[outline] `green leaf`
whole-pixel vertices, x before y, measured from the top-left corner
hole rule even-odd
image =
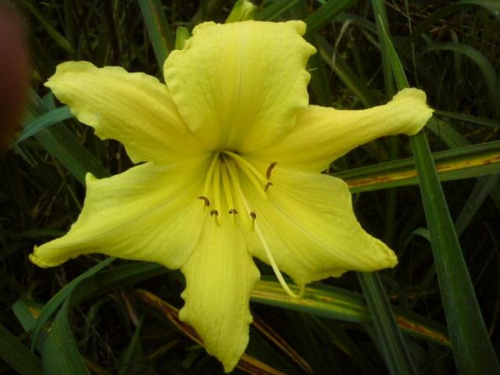
[[[417,372],[414,364],[395,319],[391,306],[386,295],[384,287],[377,273],[358,273],[358,278],[365,296],[375,332],[377,337],[380,341],[377,345],[383,356],[391,374],[416,374]]]
[[[320,54],[316,54],[311,56],[308,63],[308,67],[310,72],[311,78],[310,85],[315,95],[317,103],[323,106],[331,106],[333,101],[332,96],[330,89],[330,85],[329,78]],[[309,34],[308,38],[311,43],[316,46],[319,42],[319,37],[316,32],[315,34]]]
[[[361,102],[366,107],[370,107],[378,104],[378,100],[374,94],[367,88],[368,84],[362,80],[357,76],[349,65],[345,62],[341,56],[337,55],[333,47],[321,37],[317,36],[317,42],[318,52],[321,56],[326,64],[333,70],[336,75],[346,86]]]
[[[77,277],[69,283],[62,289],[52,297],[50,301],[46,303],[37,320],[33,330],[32,349],[35,347],[38,335],[42,326],[43,326],[62,303],[64,303],[81,281],[97,273],[116,259],[112,257],[109,257]]]
[[[251,295],[251,301],[259,303],[302,312],[327,318],[363,324],[371,322],[371,317],[362,295],[339,288],[325,285],[319,283],[308,285],[302,299],[291,299],[283,290],[280,284],[270,277],[264,277],[257,284]],[[445,328],[429,319],[402,309],[394,308],[397,322],[405,334],[428,340],[443,346],[450,346]],[[300,289],[292,284],[290,287],[297,293]]]
[[[50,111],[38,117],[34,120],[30,122],[26,125],[24,130],[16,141],[16,143],[22,142],[32,136],[45,129],[61,121],[73,118],[73,115],[68,107],[64,106]]]
[[[266,7],[262,9],[259,8],[255,16],[255,20],[264,21],[269,21],[273,20],[292,7],[299,3],[299,0],[275,0],[277,1],[268,2]]]
[[[494,128],[500,127],[500,121],[486,118],[469,115],[458,113],[439,110],[435,110],[435,114],[441,116],[451,118],[469,123],[486,126]]]
[[[455,359],[459,372],[466,374],[470,373],[487,374],[500,373],[500,367],[486,329],[462,252],[435,169],[424,133],[420,133],[411,138],[411,145],[415,156],[423,203],[430,234],[436,269]]]
[[[129,264],[112,268],[90,276],[80,282],[78,286],[73,292],[71,296],[71,304],[74,305],[80,303],[96,296],[101,295],[117,288],[137,283],[170,272],[167,268],[157,263],[140,262]]]
[[[402,44],[402,48],[407,48],[427,30],[437,23],[441,21],[444,17],[448,15],[464,9],[470,8],[472,6],[465,1],[461,3],[451,4],[440,8],[435,12],[425,18],[404,41]]]
[[[63,123],[57,123],[36,132],[34,136],[41,145],[52,155],[58,160],[84,185],[85,179],[85,175],[89,172],[99,178],[108,176],[109,174],[102,165],[80,142],[66,127]],[[32,92],[31,99],[31,104],[29,108],[29,114],[35,119],[29,122],[32,123],[46,114],[52,112],[47,105],[36,93]]]
[[[432,154],[440,181],[449,181],[481,176],[500,172],[500,141],[495,141],[482,144],[466,146]],[[419,184],[414,158],[407,158],[344,171],[332,175],[346,180],[350,188],[351,192],[355,193],[385,189],[395,187]]]
[[[467,267],[439,180],[426,137],[423,131],[416,135],[410,138],[411,146],[413,152],[418,173],[423,205],[430,233],[433,253],[440,289],[454,354],[455,361],[459,373],[468,374],[500,374],[500,366],[484,323]],[[383,34],[391,48],[391,63],[399,90],[409,86],[398,57],[387,34]]]
[[[307,25],[306,35],[320,30],[324,26],[330,22],[338,15],[346,10],[356,3],[356,0],[330,0],[319,8],[313,13],[303,20]]]
[[[10,365],[13,370],[22,375],[33,375],[42,374],[42,363],[40,359],[30,351],[0,323],[0,358]]]
[[[34,16],[58,46],[67,52],[73,55],[74,51],[72,46],[65,37],[58,32],[51,24],[51,22],[47,21],[43,15],[28,1],[24,0],[21,0],[22,5]]]
[[[85,365],[76,345],[69,321],[68,312],[69,301],[66,300],[57,315],[52,325],[46,342],[42,351],[43,357],[43,361],[44,373],[54,375],[90,375],[90,373]]]
[[[500,2],[495,0],[491,1],[485,0],[462,0],[462,2],[460,3],[466,4],[477,5],[489,10],[499,21],[500,19]]]
[[[123,357],[121,359],[121,365],[118,372],[118,375],[130,375],[139,373],[144,374],[147,369],[147,365],[146,361],[140,340],[140,333],[142,325],[142,318],[138,323],[135,330],[131,340],[124,353]]]
[[[500,82],[496,73],[495,69],[488,59],[480,52],[474,48],[465,44],[459,43],[442,43],[438,44],[433,44],[424,49],[420,54],[424,54],[433,51],[451,51],[462,54],[466,56],[476,63],[482,74],[486,85],[490,94],[490,99],[492,103],[492,109],[498,118],[500,118]]]
[[[448,122],[440,121],[433,117],[429,121],[426,125],[425,129],[430,131],[438,137],[450,148],[455,148],[465,146],[470,144],[470,142]]]
[[[155,55],[161,76],[163,77],[163,66],[166,59],[169,54],[175,47],[175,39],[173,33],[162,9],[160,1],[156,0],[139,0],[140,9],[142,14]]]
[[[459,236],[462,234],[490,193],[495,189],[499,180],[500,174],[492,174],[492,175],[479,178],[473,190],[464,205],[463,208],[455,222],[456,231]]]
[[[49,128],[39,131],[35,136],[38,142],[52,155],[67,168],[70,173],[83,185],[85,184],[85,177],[87,173],[92,173],[95,177],[100,178],[110,175],[103,167],[101,163],[86,149],[81,144],[75,136],[62,124],[56,124]]]
[[[405,342],[397,324],[390,304],[386,295],[384,287],[377,274],[372,274],[358,273],[358,278],[367,301],[377,341],[377,346],[382,355],[391,374],[416,374],[416,369]],[[377,31],[379,36],[386,95],[391,98],[395,93],[394,81],[388,62],[391,58],[390,44],[382,35],[387,33],[388,23],[383,1],[372,0],[372,6],[375,14]],[[393,233],[393,228],[389,226],[394,224],[396,199],[395,192],[391,192],[388,202],[389,206],[388,225],[386,229],[387,237]],[[397,156],[397,150],[394,146],[391,155]]]

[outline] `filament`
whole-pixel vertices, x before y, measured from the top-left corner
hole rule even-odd
[[[221,201],[221,191],[220,187],[221,173],[221,164],[219,159],[217,156],[217,160],[216,164],[215,162],[213,183],[214,195],[215,208],[220,210],[222,208]],[[217,214],[216,219],[217,217],[217,221],[219,224],[219,218]]]
[[[230,177],[228,173],[227,166],[227,162],[222,166],[221,171],[221,175],[223,187],[224,188],[225,196],[228,208],[233,214],[232,217],[233,222],[235,222],[235,216],[233,211],[235,208],[232,191],[230,181]]]
[[[228,155],[232,157],[235,163],[237,163],[245,175],[249,178],[250,182],[254,185],[257,191],[262,198],[266,200],[268,199],[268,197],[264,190],[264,185],[268,182],[255,168],[255,167],[246,160],[237,154],[230,151],[223,151]],[[261,185],[259,182],[259,180],[264,183]]]
[[[204,191],[203,195],[207,197],[209,196],[209,188],[214,176],[214,174],[215,166],[218,161],[219,157],[219,152],[216,152],[214,156],[209,167],[205,181],[204,186]]]

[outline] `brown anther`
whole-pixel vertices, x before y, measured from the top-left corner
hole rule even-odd
[[[229,212],[229,214],[236,214],[239,212],[235,209],[230,209]]]
[[[210,213],[211,216],[216,216],[217,218],[218,214],[218,211],[214,209],[215,210],[211,210]]]
[[[250,217],[253,219],[251,220],[255,220],[257,216],[255,212],[251,211],[253,212],[250,212]]]
[[[269,182],[268,182],[265,187],[264,190],[266,193],[267,191],[269,188],[269,187],[273,185],[273,183]]]
[[[266,172],[266,177],[268,181],[271,178],[272,172],[274,168],[277,164],[277,162],[274,162],[270,164]]]
[[[205,206],[210,206],[210,202],[208,198],[204,196],[200,196],[196,198],[199,199],[200,199],[204,201]]]

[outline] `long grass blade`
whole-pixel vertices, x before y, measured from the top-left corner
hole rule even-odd
[[[161,4],[158,0],[139,0],[139,3],[142,14],[158,65],[161,76],[163,77],[163,65],[168,55],[175,47],[175,38],[173,33],[162,9]]]
[[[51,326],[47,341],[44,346],[43,353],[43,361],[44,373],[56,375],[90,375],[90,373],[85,365],[76,345],[75,339],[72,332],[68,315],[68,301],[66,301],[60,310]]]
[[[494,67],[484,55],[476,49],[465,44],[451,43],[442,43],[438,44],[433,44],[424,49],[421,53],[424,54],[433,51],[452,51],[456,53],[459,53],[471,59],[478,67],[483,75],[485,84],[490,94],[490,98],[492,105],[492,110],[497,118],[500,118],[500,84],[499,79]]]
[[[308,286],[304,298],[299,300],[291,299],[284,293],[279,283],[270,277],[263,277],[252,293],[252,301],[274,306],[305,312],[311,314],[349,322],[366,323],[371,320],[363,296],[343,289],[319,284]],[[80,281],[71,293],[70,307],[120,287],[131,285],[172,271],[156,263],[149,263],[141,262],[116,267],[96,273],[93,269],[93,274]],[[432,341],[445,346],[450,345],[443,327],[431,320],[422,316],[410,313],[406,310],[396,309],[396,320],[406,334]]]
[[[286,11],[297,4],[301,0],[277,0],[272,2],[268,2],[266,7],[262,9],[259,8],[255,16],[255,20],[266,21],[270,21],[278,17]]]
[[[458,237],[461,235],[491,192],[498,184],[500,175],[499,173],[479,178],[474,188],[455,222],[455,226]]]
[[[40,358],[31,352],[13,335],[0,323],[0,358],[10,365],[12,369],[21,375],[33,375],[42,374],[42,364]]]
[[[39,132],[61,121],[69,119],[73,117],[71,112],[68,107],[64,106],[51,111],[44,114],[32,121],[25,125],[25,129],[16,141],[16,143],[20,143],[32,136],[36,135]]]
[[[278,307],[302,312],[318,316],[344,321],[364,324],[372,321],[365,300],[362,295],[339,288],[319,284],[308,286],[302,299],[292,299],[284,293],[279,283],[266,276],[257,284],[251,295],[251,301]],[[443,346],[450,346],[445,329],[435,322],[423,317],[398,308],[394,308],[396,321],[404,333],[416,337],[423,338]],[[291,286],[295,290],[299,291],[296,286]]]
[[[469,123],[495,128],[500,128],[500,121],[481,117],[446,111],[436,110],[434,114],[441,116],[451,118]]]
[[[384,358],[389,370],[391,374],[417,374],[416,369],[393,314],[392,308],[386,295],[382,282],[377,274],[358,273],[358,279],[362,288],[363,293],[366,299],[368,308],[376,335],[379,340],[378,345],[379,350]]]
[[[457,149],[439,152],[432,155],[436,165],[436,169],[440,181],[449,181],[500,173],[500,141],[463,147]],[[352,193],[372,191],[402,186],[415,185],[419,183],[413,157],[390,162],[380,163],[375,165],[348,170],[333,175],[347,181]]]
[[[467,267],[439,180],[426,137],[424,131],[420,133],[410,138],[418,174],[423,203],[431,238],[432,247],[437,274],[455,360],[459,373],[468,374],[500,374],[500,365],[493,348],[484,323]],[[409,86],[396,52],[387,34],[382,35],[391,47],[391,63],[399,90]]]
[[[333,20],[337,15],[346,10],[354,4],[357,0],[338,0],[334,1],[330,1],[326,3],[319,8],[313,13],[303,20],[307,25],[306,35],[320,30],[324,26]]]
[[[48,320],[62,303],[64,303],[81,281],[97,273],[116,259],[111,257],[110,257],[90,269],[73,280],[57,293],[44,307],[39,316],[33,329],[32,342],[32,350],[36,344],[38,335],[42,327]]]
[[[391,374],[416,374],[416,368],[411,357],[408,349],[394,317],[392,309],[385,292],[384,287],[377,274],[359,273],[358,279],[366,299],[371,317],[376,339],[376,344],[380,353],[381,353]],[[386,95],[391,98],[395,92],[394,78],[391,73],[388,63],[389,58],[388,47],[383,38],[379,38]],[[376,27],[379,34],[388,23],[383,2],[379,1],[373,0],[372,5],[376,18]],[[392,226],[395,219],[396,191],[391,191],[388,196],[388,207],[391,211],[388,212],[387,219],[386,236],[390,237],[393,232]],[[392,141],[391,154],[393,157],[397,155],[397,144]]]

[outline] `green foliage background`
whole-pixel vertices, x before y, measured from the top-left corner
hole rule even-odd
[[[340,108],[363,108],[385,102],[404,86],[422,87],[436,113],[424,132],[409,140],[405,137],[385,138],[357,149],[332,165],[327,173],[338,175],[351,183],[357,215],[366,229],[392,246],[401,262],[395,269],[376,274],[348,274],[310,286],[302,302],[287,299],[265,264],[258,265],[266,276],[253,295],[252,311],[255,319],[247,355],[237,372],[303,374],[360,373],[499,374],[497,355],[500,344],[497,324],[499,312],[500,140],[499,1],[417,2],[277,0],[258,2],[257,20],[303,19],[309,25],[306,37],[319,51],[309,62],[311,103]],[[21,0],[15,3],[28,24],[33,68],[32,92],[21,132],[9,153],[0,160],[0,373],[42,374],[209,374],[222,372],[222,366],[190,338],[186,327],[176,325],[174,307],[181,307],[182,275],[153,264],[128,262],[93,256],[81,257],[55,269],[39,270],[26,259],[34,245],[64,234],[79,213],[84,196],[83,177],[88,171],[100,177],[122,172],[132,166],[119,143],[97,139],[91,129],[76,122],[66,107],[61,107],[43,85],[58,63],[69,60],[88,60],[99,66],[119,65],[131,71],[140,71],[160,77],[163,60],[175,46],[176,31],[181,26],[190,30],[205,19],[223,23],[233,7],[233,0],[173,1]]]

